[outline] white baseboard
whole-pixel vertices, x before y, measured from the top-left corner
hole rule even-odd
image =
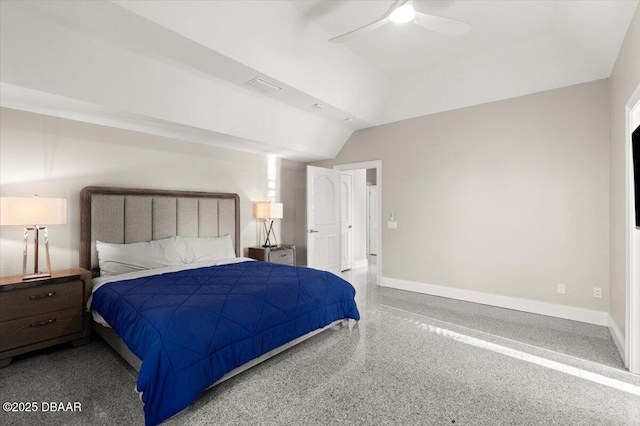
[[[357,260],[353,262],[352,270],[353,269],[355,269],[364,267],[368,266],[368,260],[366,259],[360,259],[362,260]]]
[[[387,287],[471,302],[532,313],[583,322],[603,326],[608,326],[609,312],[587,309],[526,299],[481,292],[444,286],[423,283],[386,277],[381,277],[381,285]]]
[[[608,323],[607,325],[614,342],[620,354],[626,365],[626,361],[625,356],[626,352],[625,348],[626,344],[626,340],[615,322],[611,316],[612,315],[608,315]]]

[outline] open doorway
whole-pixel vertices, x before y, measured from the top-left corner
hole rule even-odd
[[[380,218],[381,214],[381,161],[366,162],[337,165],[333,167],[341,173],[341,267],[342,271],[366,268],[373,269],[379,283],[380,270],[378,266],[382,255]]]
[[[376,169],[366,169],[367,200],[367,235],[366,248],[367,260],[369,264],[377,264],[377,257],[379,250],[378,232],[380,224],[379,209],[380,211],[378,189],[377,182]]]
[[[374,174],[373,181],[375,181],[375,169],[359,169],[355,170],[340,171],[341,223],[341,271],[365,268],[369,262],[368,258],[373,246],[374,254],[377,247],[377,238],[371,236],[371,201],[377,201],[377,196],[369,175]],[[377,210],[372,213],[377,218]],[[371,193],[375,194],[372,198]]]
[[[363,170],[340,171],[340,183],[341,233],[340,240],[341,272],[359,268],[365,259],[364,246],[365,246],[364,221],[363,211],[365,204],[365,175]]]

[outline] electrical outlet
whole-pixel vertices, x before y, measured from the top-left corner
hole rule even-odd
[[[601,298],[602,296],[602,288],[598,287],[594,287],[593,290],[593,297],[596,298]]]
[[[561,294],[565,294],[565,285],[563,284],[558,284],[557,287],[557,292]]]

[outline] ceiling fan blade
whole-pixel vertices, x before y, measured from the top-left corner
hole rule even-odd
[[[472,29],[471,25],[465,22],[453,19],[441,17],[433,15],[421,13],[416,11],[415,16],[415,22],[420,25],[432,31],[447,35],[459,36],[467,33]]]
[[[409,2],[411,0],[395,0],[391,6],[384,15],[383,15],[375,21],[357,29],[331,39],[329,41],[333,43],[340,43],[349,41],[354,39],[362,35],[370,32],[389,22],[390,21],[389,16],[398,8]]]
[[[371,32],[390,21],[387,19],[383,19],[371,23],[357,29],[331,39],[329,41],[333,43],[340,43],[349,41],[354,39],[362,35]]]

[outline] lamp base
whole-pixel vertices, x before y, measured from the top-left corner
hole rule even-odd
[[[273,229],[273,220],[271,220],[271,224],[267,229],[267,220],[264,221],[264,226],[266,233],[266,238],[265,243],[261,246],[264,248],[276,247],[278,245],[276,244],[271,244],[270,237],[272,235]],[[274,240],[275,238],[275,234],[273,234]],[[277,244],[277,239],[276,242]]]
[[[35,226],[25,227],[24,230],[23,263],[23,281],[35,280],[39,279],[48,278],[51,276],[51,267],[49,249],[49,245],[48,230],[46,226],[42,226],[34,225]],[[34,231],[34,257],[33,274],[27,274],[28,241],[29,231]],[[38,271],[39,245],[39,231],[43,231],[45,249],[45,253],[47,268],[45,272]]]
[[[52,277],[51,276],[51,274],[46,272],[39,272],[41,273],[32,274],[23,276],[22,279],[24,281],[29,281],[43,279]]]

